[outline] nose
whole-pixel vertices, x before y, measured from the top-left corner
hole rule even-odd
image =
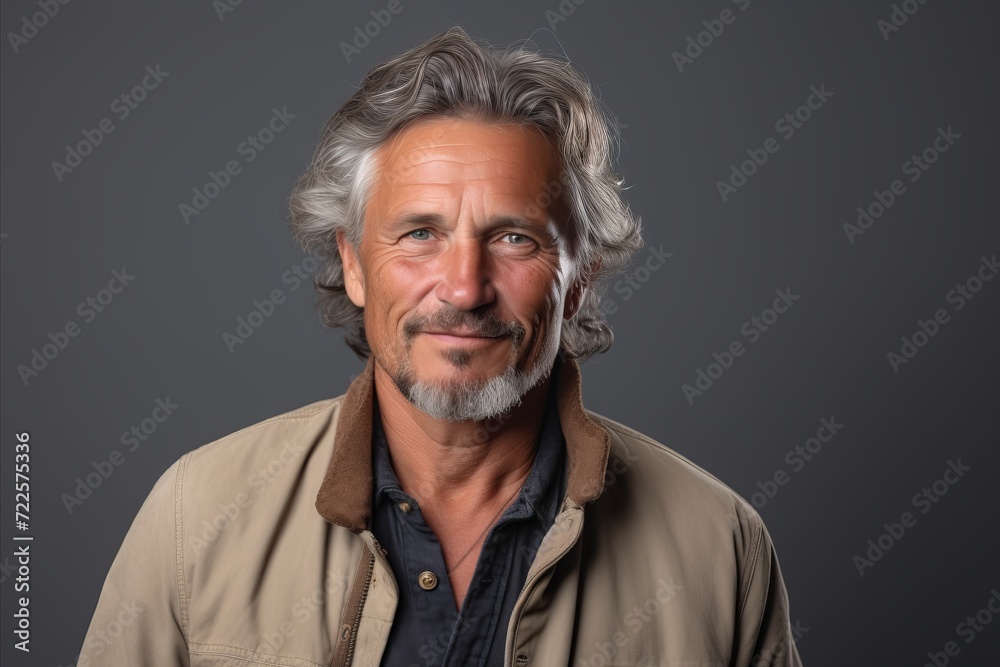
[[[454,242],[442,257],[442,277],[434,292],[438,299],[460,310],[469,311],[494,301],[496,296],[494,288],[489,277],[490,259],[487,251],[483,249],[478,239],[468,238]]]

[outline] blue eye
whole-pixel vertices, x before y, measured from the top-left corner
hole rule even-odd
[[[413,234],[421,233],[425,233],[429,234],[429,231],[426,229],[419,229],[412,232],[411,232],[407,235],[412,237]],[[415,239],[418,240],[427,240],[425,239]]]

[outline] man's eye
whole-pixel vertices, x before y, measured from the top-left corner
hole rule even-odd
[[[425,229],[419,229],[413,231],[408,234],[411,238],[415,238],[417,240],[426,240],[430,237],[417,238],[412,235],[417,234],[421,234],[421,233],[429,235],[429,230]]]
[[[525,245],[531,242],[531,238],[523,234],[515,233],[507,233],[504,237],[516,239],[513,245]]]

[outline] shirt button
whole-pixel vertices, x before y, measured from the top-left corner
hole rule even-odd
[[[425,571],[419,575],[418,582],[421,588],[428,591],[434,589],[437,584],[437,577],[431,571]]]
[[[409,513],[412,509],[412,505],[404,500],[403,502],[400,502],[398,506],[401,511],[405,513]]]

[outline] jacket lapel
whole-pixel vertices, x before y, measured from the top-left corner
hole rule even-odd
[[[362,372],[350,385],[343,399],[336,420],[333,454],[316,499],[316,510],[328,521],[357,533],[367,528],[371,517],[372,471],[371,453],[374,380],[374,356],[370,355]],[[578,361],[560,353],[555,363],[560,365],[557,377],[557,401],[561,427],[566,442],[568,471],[567,496],[576,504],[581,506],[599,497],[603,490],[610,445],[610,435],[587,415],[582,400],[582,378]]]

